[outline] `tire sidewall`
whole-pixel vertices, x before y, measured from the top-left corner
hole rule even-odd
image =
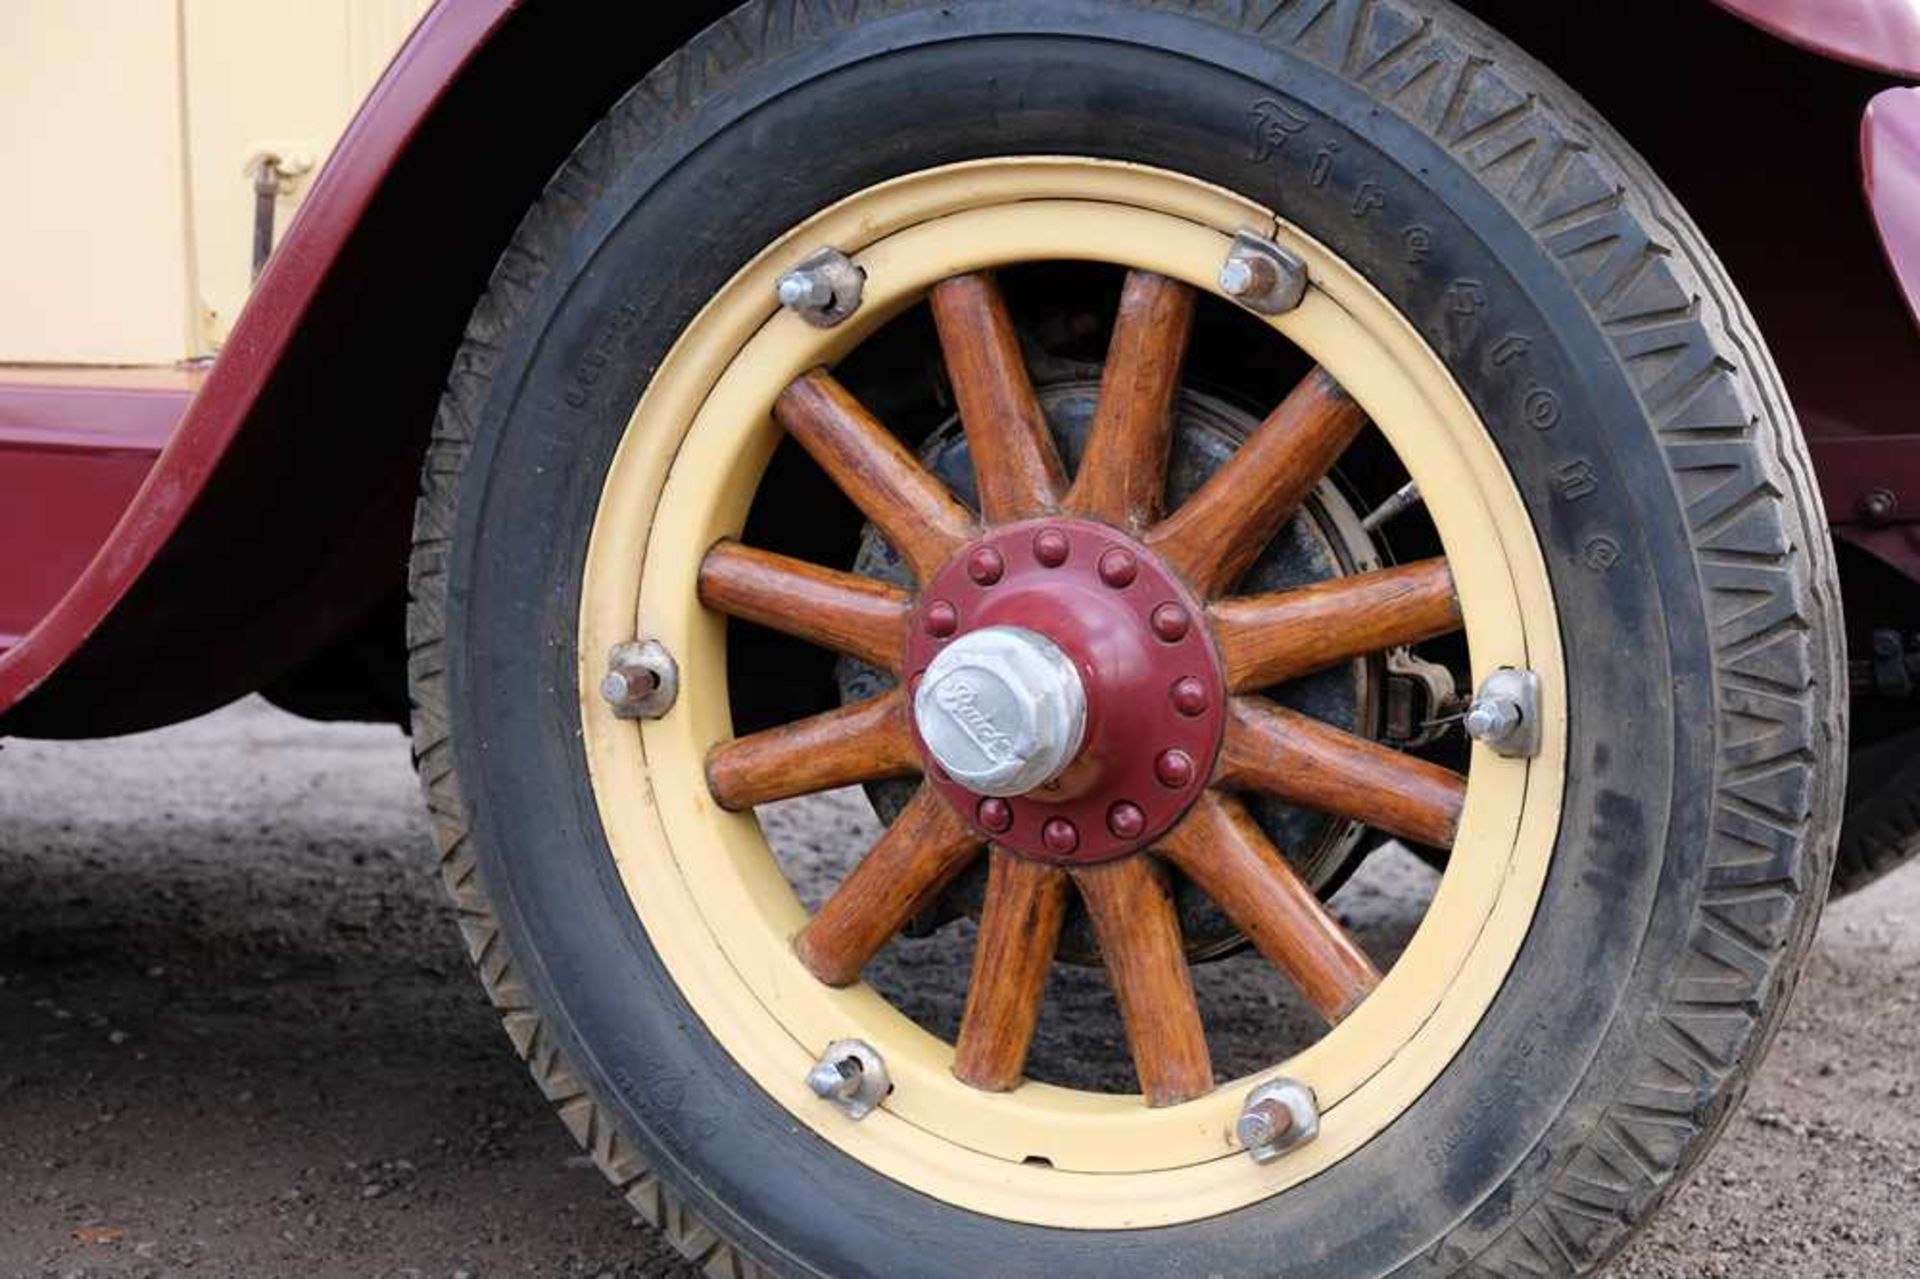
[[[500,360],[462,479],[449,573],[449,692],[455,753],[483,876],[541,1007],[591,1090],[702,1215],[774,1265],[823,1273],[979,1274],[983,1246],[1011,1273],[1373,1274],[1412,1265],[1450,1268],[1496,1240],[1620,1097],[1637,1051],[1668,999],[1706,878],[1717,751],[1714,649],[1686,510],[1639,388],[1566,270],[1457,155],[1318,62],[1181,14],[1075,0],[1043,6],[983,1],[963,6],[918,6],[817,38],[792,31],[691,99],[638,89],[599,137],[604,187],[548,263]],[[606,471],[641,392],[680,331],[744,262],[812,212],[883,180],[945,163],[1007,153],[1073,154],[1139,161],[1204,178],[1271,207],[1354,262],[1444,357],[1512,471],[1540,538],[1561,621],[1569,675],[1569,768],[1559,841],[1533,929],[1502,993],[1458,1059],[1404,1117],[1343,1164],[1274,1200],[1209,1220],[1133,1235],[1016,1226],[948,1207],[873,1173],[793,1121],[705,1033],[652,950],[611,860],[579,740],[575,638],[587,542]],[[1275,102],[1309,122],[1276,150],[1258,141],[1261,104]],[[1499,359],[1519,337],[1525,359]]]

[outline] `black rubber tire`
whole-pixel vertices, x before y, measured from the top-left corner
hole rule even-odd
[[[1831,896],[1838,897],[1857,892],[1920,855],[1920,733],[1907,733],[1857,752],[1851,762],[1845,814],[1834,869]]]
[[[922,0],[824,5],[758,0],[735,11],[646,78],[582,145],[529,216],[472,321],[427,458],[411,578],[415,745],[464,932],[513,1040],[570,1127],[640,1211],[713,1274],[1176,1274],[1574,1273],[1599,1266],[1696,1164],[1736,1103],[1784,1008],[1827,887],[1843,780],[1845,700],[1832,558],[1803,443],[1754,323],[1698,232],[1633,153],[1551,74],[1442,0],[1355,0],[1214,7],[1148,0]],[[612,869],[579,745],[574,639],[584,547],[605,468],[647,378],[681,327],[753,252],[826,203],[903,172],[979,155],[1050,152],[1125,158],[1188,172],[1270,204],[1360,265],[1444,355],[1486,421],[1536,521],[1561,615],[1571,677],[1570,773],[1556,859],[1520,961],[1468,1045],[1411,1111],[1338,1167],[1269,1202],[1207,1220],[1132,1235],[1019,1226],[957,1210],[871,1172],[795,1123],[706,1034],[651,948]],[[1281,97],[1307,124],[1274,153],[1255,143],[1256,103]]]

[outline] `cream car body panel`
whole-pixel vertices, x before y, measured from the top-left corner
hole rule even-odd
[[[0,243],[31,248],[0,255],[0,364],[162,365],[214,354],[249,293],[255,208],[248,162],[262,151],[281,152],[304,171],[288,181],[276,207],[276,227],[284,228],[355,109],[429,3],[421,0],[12,0],[0,10],[0,80],[10,96],[0,117],[0,167],[16,197],[0,203]]]

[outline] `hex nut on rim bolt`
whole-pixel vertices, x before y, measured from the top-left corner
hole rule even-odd
[[[1308,281],[1308,269],[1303,259],[1281,246],[1250,231],[1242,231],[1235,239],[1231,250],[1219,273],[1218,282],[1221,291],[1245,308],[1263,315],[1281,315],[1296,309],[1304,302]]]
[[[1518,728],[1523,717],[1520,708],[1509,698],[1483,698],[1475,700],[1467,712],[1464,721],[1466,731],[1474,739],[1491,743],[1503,740]]]
[[[863,301],[866,272],[847,255],[835,249],[825,248],[804,259],[779,279],[775,292],[781,305],[815,327],[830,328],[840,324],[857,312]]]
[[[1316,1098],[1311,1088],[1297,1080],[1282,1078],[1259,1085],[1250,1092],[1235,1125],[1235,1139],[1258,1165],[1271,1163],[1315,1140],[1319,1133],[1320,1117]]]
[[[1529,758],[1539,754],[1541,739],[1539,678],[1529,670],[1504,669],[1491,674],[1482,685],[1463,717],[1463,725],[1468,735],[1505,758]]]
[[[625,719],[657,719],[667,714],[677,700],[678,684],[677,663],[665,647],[655,640],[644,640],[616,646],[609,655],[608,669],[600,684],[601,695],[618,717]]]
[[[832,1042],[808,1074],[805,1081],[812,1092],[856,1121],[863,1119],[881,1104],[893,1088],[883,1060],[871,1046],[856,1038]]]

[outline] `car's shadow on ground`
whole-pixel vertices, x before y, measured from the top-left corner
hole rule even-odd
[[[401,737],[391,730],[308,726],[251,702],[197,724],[115,743],[7,743],[0,760],[0,1275],[79,1274],[682,1274],[676,1258],[586,1165],[521,1070],[470,975],[432,875],[433,857]],[[1920,874],[1911,871],[1834,910],[1776,1055],[1707,1171],[1626,1259],[1626,1274],[1896,1274],[1920,1249],[1920,1126],[1913,1097],[1920,998]],[[1279,982],[1251,955],[1203,970],[1197,982],[1222,1073],[1255,1070],[1310,1027]],[[1105,984],[1092,969],[1055,978],[1036,1069],[1125,1086],[1127,1063]],[[936,1031],[957,1020],[970,933],[959,931],[898,947],[877,976]],[[1398,852],[1338,900],[1371,951],[1386,962],[1406,944],[1432,879]],[[831,861],[844,812],[793,813],[785,832]]]

